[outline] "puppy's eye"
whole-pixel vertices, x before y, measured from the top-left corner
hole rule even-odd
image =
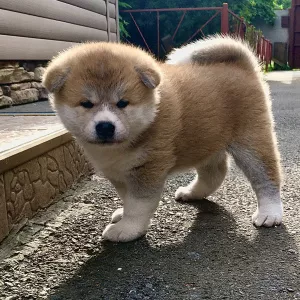
[[[87,109],[93,108],[94,105],[91,101],[87,100],[86,101],[82,101],[80,104],[81,106]]]
[[[117,107],[121,109],[126,107],[129,103],[130,102],[123,99],[122,99],[118,101],[116,105],[117,105]]]

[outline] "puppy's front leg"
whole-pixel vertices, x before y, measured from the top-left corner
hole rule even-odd
[[[121,220],[114,224],[109,224],[103,232],[103,239],[115,242],[126,242],[134,240],[146,234],[151,219],[159,203],[164,183],[163,179],[159,184],[147,179],[140,178],[133,180],[131,178],[127,184],[127,192],[123,200],[124,204],[123,213]]]
[[[125,183],[123,182],[118,181],[110,179],[110,181],[113,185],[117,191],[119,196],[123,202],[124,202],[127,192],[127,188]],[[121,208],[116,209],[112,215],[111,219],[111,223],[116,223],[120,221],[122,219],[123,215],[123,207]]]

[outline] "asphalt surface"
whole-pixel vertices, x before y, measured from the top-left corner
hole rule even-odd
[[[101,232],[109,221],[111,213],[120,205],[120,201],[109,183],[104,179],[94,176],[78,184],[64,195],[60,201],[32,220],[17,233],[4,242],[0,249],[0,299],[50,299],[54,300],[67,299],[159,299],[300,299],[300,265],[299,260],[300,234],[300,82],[297,72],[292,80],[280,79],[275,75],[269,80],[274,100],[273,107],[286,182],[281,193],[284,203],[284,224],[278,227],[256,229],[251,223],[251,216],[256,206],[256,200],[250,186],[241,173],[233,164],[229,174],[219,191],[208,199],[191,204],[175,203],[174,194],[177,187],[188,183],[194,174],[184,174],[168,181],[161,204],[153,220],[147,235],[136,242],[118,244],[100,241]]]
[[[19,105],[8,107],[0,108],[0,114],[14,113],[18,114],[23,113],[53,113],[53,111],[49,103],[49,101],[43,100],[35,102]]]

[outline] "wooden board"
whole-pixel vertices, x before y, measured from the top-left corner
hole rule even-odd
[[[289,38],[289,66],[292,68],[296,69],[300,68],[300,15],[300,0],[295,0],[293,1],[292,2],[292,6],[290,10],[289,11],[290,17]]]
[[[57,1],[66,3],[88,10],[104,15],[106,15],[106,1],[104,0],[59,0]],[[116,13],[114,12],[116,11],[115,6],[115,1],[109,1],[109,7],[110,17],[116,18],[115,17]]]
[[[50,59],[59,52],[72,46],[77,44],[75,43],[49,40],[37,39],[33,38],[19,37],[4,35],[0,35],[0,43],[1,47],[0,56],[0,60],[48,60]]]
[[[61,51],[67,49],[72,46],[78,43],[74,43],[61,41],[47,40],[31,38],[10,36],[4,35],[0,35],[0,43],[1,47],[0,56],[0,60],[49,60],[55,55]],[[111,34],[111,41],[117,42],[117,34]]]
[[[49,60],[60,51],[80,42],[91,41],[110,41],[115,42],[119,41],[118,17],[118,1],[116,0],[14,0],[0,0],[0,60]],[[107,3],[109,8],[109,15],[106,9]],[[108,30],[110,30],[110,38],[108,39]],[[106,21],[109,16],[109,23]]]
[[[103,23],[103,30],[96,29],[48,19],[43,18],[9,11],[0,9],[0,34],[38,38],[56,40],[75,42],[79,42],[91,40],[107,40],[107,22]],[[99,15],[99,19],[104,18],[105,20],[105,16]]]
[[[65,22],[84,26],[102,30],[106,30],[106,7],[104,1],[98,3],[103,6],[103,16],[99,16],[99,13],[97,13],[68,4],[54,0],[41,1],[38,6],[36,0],[28,0],[24,1],[16,0],[0,0],[0,8],[3,9],[26,14]]]

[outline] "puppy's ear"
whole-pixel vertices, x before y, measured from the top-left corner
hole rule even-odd
[[[70,68],[68,67],[50,64],[44,73],[42,82],[43,84],[47,89],[50,93],[58,92],[62,87],[65,83],[70,72]]]
[[[161,79],[161,76],[159,71],[158,68],[156,69],[149,67],[135,67],[135,69],[139,76],[141,80],[145,85],[147,87],[151,89],[155,89],[160,83]]]

